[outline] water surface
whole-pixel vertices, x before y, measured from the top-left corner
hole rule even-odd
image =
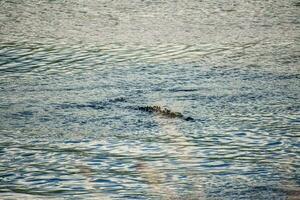
[[[215,199],[296,199],[300,194],[300,165],[299,70],[299,1],[227,1],[222,3],[218,1],[146,1],[91,1],[1,0],[0,6],[0,198],[7,199]],[[140,110],[144,106],[160,106],[194,119],[189,121]]]

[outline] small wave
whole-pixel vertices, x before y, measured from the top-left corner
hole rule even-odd
[[[93,101],[80,104],[81,103],[74,103],[70,102],[70,103],[52,104],[57,108],[64,109],[80,109],[84,108],[97,109],[104,109],[108,106],[113,103],[124,102],[127,100],[123,97],[115,97],[117,98],[108,99],[101,101]]]
[[[139,64],[155,64],[160,63],[171,64],[177,64],[198,61],[202,58],[208,57],[215,54],[223,54],[237,52],[254,46],[258,43],[232,44],[225,44],[214,45],[208,44],[188,45],[162,44],[154,46],[128,45],[123,44],[89,45],[84,46],[78,45],[72,45],[49,43],[33,43],[29,44],[25,42],[16,42],[14,43],[0,43],[0,54],[1,56],[0,61],[1,65],[0,70],[2,76],[6,76],[10,75],[17,76],[31,75],[38,76],[45,74],[57,75],[82,73],[87,71],[100,70],[104,67],[120,65]]]

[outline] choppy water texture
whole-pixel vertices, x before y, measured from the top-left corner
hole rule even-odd
[[[296,0],[281,0],[265,1],[243,0],[238,1],[196,0],[132,0],[116,1],[102,0],[0,0],[0,199],[300,199],[300,140],[299,94],[300,88],[300,62],[299,36],[300,2]]]

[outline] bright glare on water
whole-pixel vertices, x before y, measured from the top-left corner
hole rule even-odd
[[[300,195],[300,30],[300,2],[296,0],[255,1],[251,0],[123,0],[0,0],[0,199],[159,199],[163,200],[208,199],[299,199]]]

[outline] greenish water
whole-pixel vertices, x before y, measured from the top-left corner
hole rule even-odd
[[[215,1],[91,1],[45,1],[29,1],[1,0],[0,5],[0,199],[297,199],[300,194],[300,113],[299,93],[300,89],[299,6],[298,1],[268,1],[260,2],[247,0],[219,2]],[[185,117],[171,117],[163,112],[146,111],[147,106],[159,106]],[[185,120],[188,116],[194,120]]]

